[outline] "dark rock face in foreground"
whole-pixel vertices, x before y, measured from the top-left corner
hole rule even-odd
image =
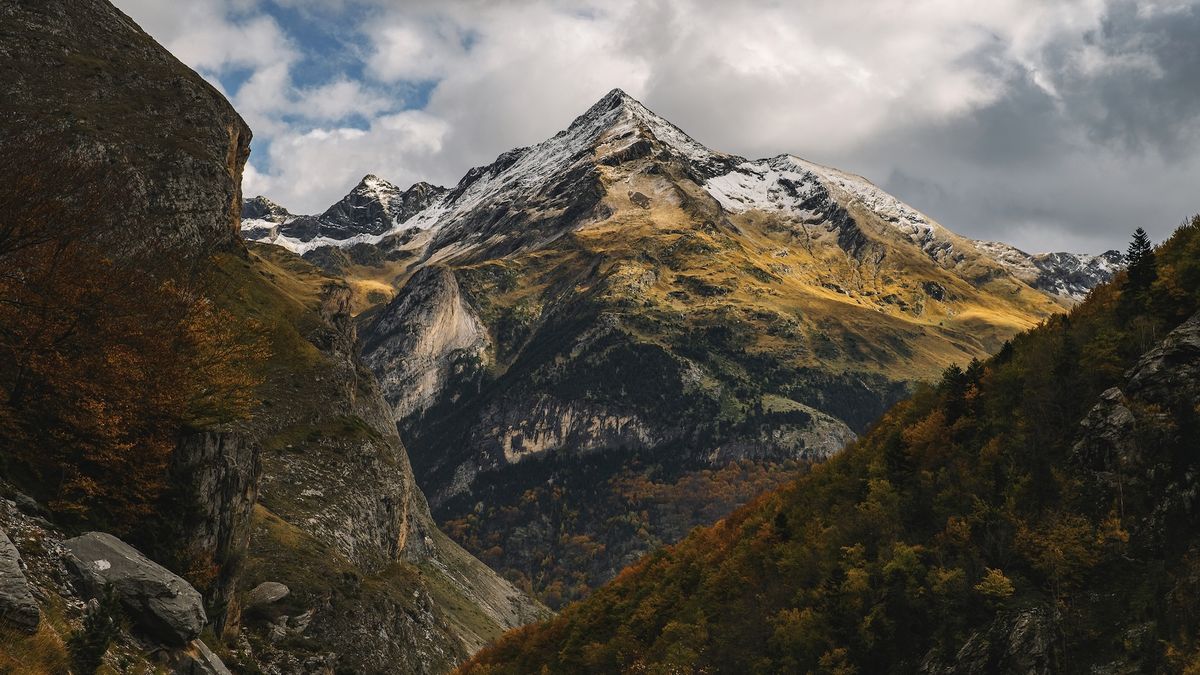
[[[234,242],[241,205],[241,169],[248,155],[251,130],[218,91],[155,42],[131,20],[104,0],[9,0],[0,5],[0,62],[5,63],[0,82],[0,115],[8,144],[34,144],[50,156],[67,157],[100,169],[106,179],[117,181],[124,189],[98,212],[121,220],[127,245],[135,246],[144,243],[202,251]],[[81,190],[62,175],[45,175],[46,185],[64,191]],[[42,167],[20,167],[24,171],[39,171]]]
[[[220,93],[167,52],[106,0],[10,0],[0,7],[0,182],[29,184],[15,200],[40,200],[56,205],[52,214],[37,221],[43,232],[60,219],[82,224],[87,252],[134,264],[151,279],[178,283],[229,315],[229,321],[270,342],[271,355],[245,369],[263,368],[259,405],[245,418],[218,425],[206,418],[164,432],[179,440],[164,476],[164,504],[140,532],[128,535],[146,555],[96,533],[69,543],[82,584],[69,580],[60,544],[36,549],[40,526],[13,538],[31,568],[39,602],[65,608],[52,628],[62,644],[87,614],[83,595],[95,595],[97,586],[112,581],[142,630],[168,646],[167,661],[191,660],[182,672],[222,672],[195,639],[208,620],[232,668],[257,672],[444,672],[501,631],[543,616],[546,611],[444,537],[433,524],[386,406],[359,360],[344,289],[297,258],[263,260],[239,242],[242,172],[251,132]],[[264,580],[285,582],[291,593],[273,604],[270,626],[238,621],[242,596]],[[118,672],[144,672],[145,645],[121,631],[122,660],[110,655],[108,665]],[[264,201],[250,209],[271,228],[291,215]],[[0,645],[0,671],[10,651]]]

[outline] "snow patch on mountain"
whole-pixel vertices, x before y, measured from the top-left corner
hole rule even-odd
[[[792,212],[803,216],[806,212],[804,204],[820,190],[820,184],[816,175],[796,163],[795,158],[786,155],[772,159],[741,163],[729,173],[711,178],[702,187],[728,211],[737,213],[755,209],[760,210]]]
[[[251,238],[274,243],[301,254],[326,246],[349,247],[359,244],[378,244],[388,237],[410,229],[435,230],[466,217],[469,213],[486,205],[519,202],[529,198],[582,163],[592,163],[599,149],[610,154],[623,151],[649,136],[702,171],[713,173],[723,170],[730,156],[713,152],[621,90],[615,88],[565,129],[542,143],[505,152],[487,166],[473,168],[450,190],[429,186],[423,202],[410,197],[423,183],[404,192],[377,176],[368,175],[348,196],[318,217],[294,217],[273,230],[255,219],[245,221],[243,229]]]
[[[727,211],[761,210],[793,213],[802,219],[811,214],[805,206],[823,190],[846,194],[850,205],[857,204],[872,212],[916,244],[934,260],[952,263],[962,257],[963,252],[956,249],[953,235],[938,223],[879,188],[863,177],[830,168],[790,155],[782,155],[771,159],[743,162],[729,173],[711,178],[703,186]]]
[[[1073,302],[1081,301],[1092,288],[1111,279],[1124,265],[1124,257],[1118,250],[1111,250],[1098,255],[1058,252],[1031,254],[1003,242],[985,241],[974,241],[976,248],[998,262],[1020,279],[1038,289]]]
[[[827,217],[832,208],[867,211],[917,245],[928,257],[948,268],[981,254],[1037,288],[1063,298],[1078,299],[1099,282],[1108,279],[1121,264],[1116,251],[1094,256],[1061,253],[1033,256],[1005,244],[965,240],[862,177],[789,155],[753,160],[712,151],[617,88],[575,119],[566,129],[541,143],[505,152],[489,165],[473,168],[451,189],[419,183],[404,191],[375,175],[367,175],[348,195],[320,216],[295,216],[262,197],[247,201],[242,226],[244,238],[275,243],[301,255],[326,246],[348,248],[360,244],[378,245],[407,230],[438,232],[447,227],[441,253],[449,254],[466,245],[480,246],[501,235],[494,232],[475,232],[472,228],[490,218],[482,209],[521,210],[539,202],[549,191],[578,189],[570,176],[641,157],[670,155],[680,160],[685,170],[730,214],[758,210],[780,213],[804,222]]]

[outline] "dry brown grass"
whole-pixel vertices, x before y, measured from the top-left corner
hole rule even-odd
[[[30,635],[8,627],[0,627],[0,673],[7,675],[66,675],[69,671],[69,657],[64,640],[50,625],[50,621],[43,621],[37,633]]]

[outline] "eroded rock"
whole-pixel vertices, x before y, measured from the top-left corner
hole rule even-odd
[[[165,644],[182,647],[196,639],[207,622],[201,595],[188,582],[147,558],[134,548],[109,533],[91,532],[63,542],[70,555],[67,560],[90,594],[98,596],[110,583],[131,619],[146,633]]]
[[[282,599],[288,595],[290,591],[286,585],[276,582],[263,582],[250,591],[247,595],[245,603],[248,610],[264,607],[274,603]]]
[[[26,632],[33,633],[37,631],[41,618],[39,606],[33,596],[23,570],[20,554],[6,534],[0,530],[0,618]]]

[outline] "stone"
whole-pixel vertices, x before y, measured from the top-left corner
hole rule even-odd
[[[290,591],[286,585],[276,582],[263,582],[250,591],[246,596],[245,605],[247,609],[254,609],[264,607],[280,600],[288,595]]]
[[[179,661],[174,670],[174,675],[233,675],[219,657],[202,641],[197,639],[192,641],[187,650],[181,654]]]
[[[36,632],[40,623],[40,609],[32,593],[24,573],[19,552],[4,532],[0,532],[0,618],[20,629],[31,634]]]
[[[110,583],[131,620],[151,637],[171,646],[184,647],[197,637],[207,622],[201,595],[186,581],[148,558],[118,538],[106,533],[90,532],[62,543],[70,553],[66,561],[80,578],[86,590],[95,597]]]
[[[988,628],[974,632],[950,661],[930,656],[920,667],[920,672],[926,675],[948,675],[952,673],[972,675],[1002,672],[1032,675],[1044,675],[1052,672],[1052,649],[1054,632],[1050,611],[1036,607],[1002,614],[996,617]]]

